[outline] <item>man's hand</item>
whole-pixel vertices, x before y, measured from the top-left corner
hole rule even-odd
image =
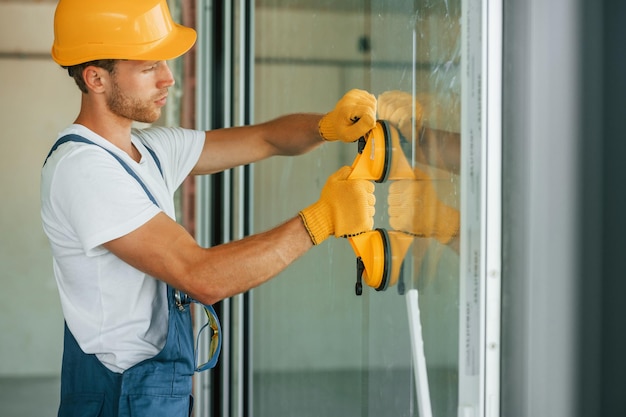
[[[329,177],[321,193],[320,199],[312,205],[302,210],[299,214],[311,238],[313,244],[317,245],[330,236],[341,237],[350,237],[373,229],[375,207],[374,184],[366,180],[347,180],[352,168],[344,166]]]
[[[322,117],[319,124],[319,134],[326,140],[331,141],[340,140],[344,142],[353,142],[357,140],[375,127],[376,121],[376,100],[375,96],[363,90],[353,89],[346,93],[337,103],[334,109]]]
[[[389,187],[388,204],[389,223],[393,229],[403,231],[419,237],[435,238],[445,245],[459,234],[460,217],[458,210],[444,204],[439,200],[431,179],[427,174],[415,167],[415,179],[394,181]]]

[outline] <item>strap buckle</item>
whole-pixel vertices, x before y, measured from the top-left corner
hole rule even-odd
[[[177,289],[174,289],[174,293],[173,293],[176,306],[180,311],[184,311],[186,307],[187,306],[191,303],[192,299],[185,293]]]

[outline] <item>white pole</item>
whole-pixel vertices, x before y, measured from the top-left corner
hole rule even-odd
[[[406,294],[407,309],[410,335],[412,350],[413,365],[419,413],[419,417],[432,417],[432,411],[430,399],[429,388],[424,350],[419,308],[418,301],[418,291],[415,289],[409,289]]]

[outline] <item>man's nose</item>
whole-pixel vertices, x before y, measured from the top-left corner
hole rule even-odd
[[[174,77],[166,61],[163,61],[159,69],[159,88],[168,88],[174,85],[175,83]]]

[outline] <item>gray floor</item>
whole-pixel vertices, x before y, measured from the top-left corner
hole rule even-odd
[[[370,416],[393,417],[415,417],[410,405],[412,401],[410,374],[406,372],[369,373],[354,371],[328,371],[324,372],[286,372],[257,374],[255,380],[254,415],[260,417],[294,416],[301,417],[353,417]]]
[[[417,413],[411,373],[406,369],[360,372],[354,371],[298,372],[264,373],[254,375],[254,416],[265,417],[295,416],[300,417],[359,417],[363,416],[390,417],[416,417]],[[59,400],[60,379],[52,377],[47,378],[0,378],[0,417],[56,417]],[[429,375],[433,415],[440,417],[456,417],[456,400],[458,379],[453,371],[431,371]]]
[[[254,374],[254,417],[279,417],[283,416],[312,417],[418,417],[418,408],[413,381],[413,375],[410,369],[389,369],[385,370],[353,371],[336,370],[321,372],[287,372]],[[456,417],[457,413],[458,378],[456,372],[448,370],[431,370],[429,372],[430,395],[432,406],[432,415],[439,417]]]
[[[55,377],[39,378],[32,378],[25,377],[21,378],[0,378],[0,417],[53,417],[57,415],[57,410],[59,402],[60,379]]]

